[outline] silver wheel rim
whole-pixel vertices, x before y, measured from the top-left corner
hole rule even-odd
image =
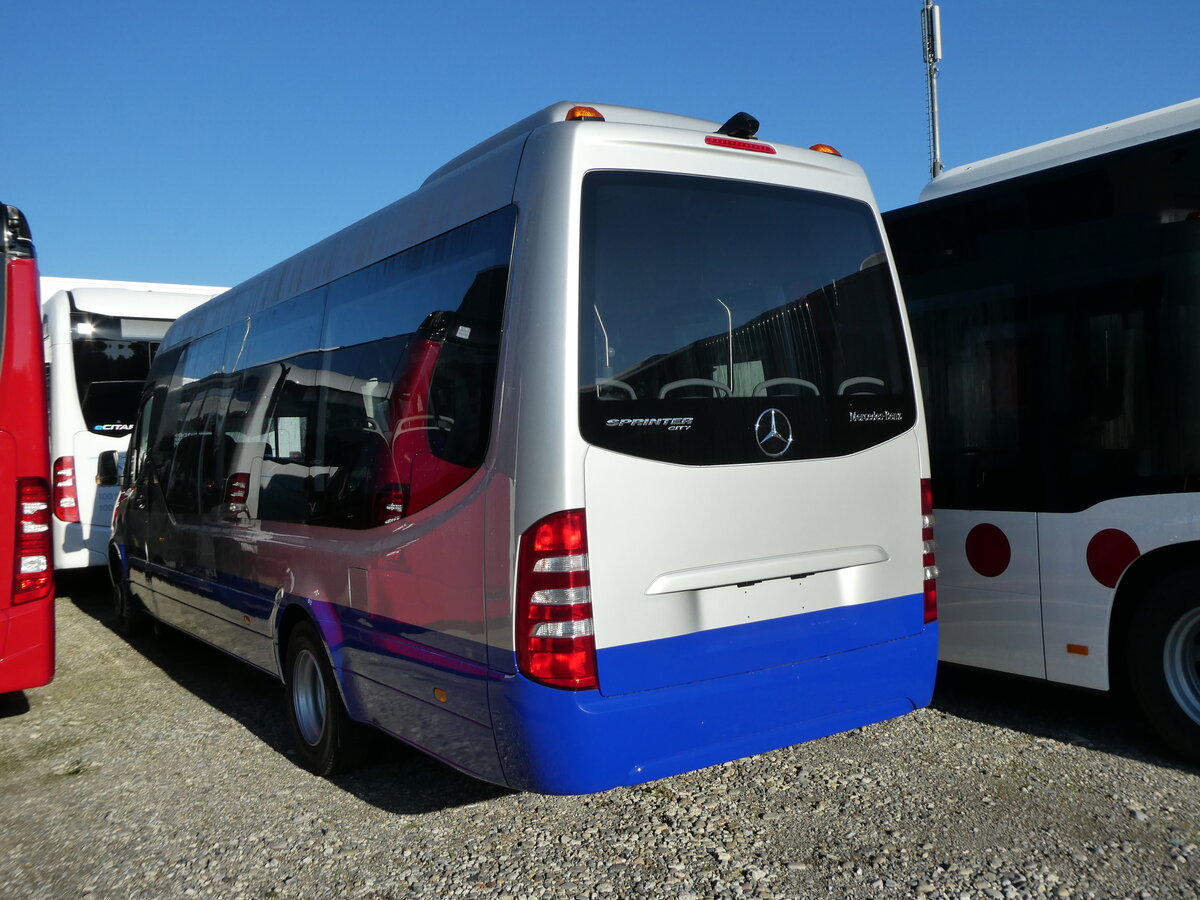
[[[1184,713],[1200,725],[1200,608],[1194,608],[1177,620],[1168,632],[1164,645],[1163,662],[1166,682],[1176,702]]]
[[[292,705],[300,736],[309,746],[317,746],[325,728],[327,696],[318,661],[308,649],[302,649],[297,655],[293,667]]]

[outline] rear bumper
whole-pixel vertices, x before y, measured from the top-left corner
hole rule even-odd
[[[55,655],[54,601],[52,597],[17,605],[0,611],[0,694],[43,686],[50,682],[54,675]]]
[[[612,697],[594,691],[574,693],[544,687],[513,675],[491,685],[491,703],[497,748],[509,787],[553,794],[587,793],[661,778],[833,734],[898,716],[930,703],[936,670],[937,626],[931,625],[914,635],[804,661],[712,679]]]

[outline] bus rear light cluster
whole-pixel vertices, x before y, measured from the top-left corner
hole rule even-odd
[[[55,459],[53,467],[53,503],[54,515],[61,521],[69,523],[80,523],[76,483],[75,463],[73,455]]]
[[[922,479],[920,483],[921,495],[921,513],[923,552],[923,575],[924,621],[927,625],[937,620],[937,591],[936,580],[939,574],[935,556],[936,546],[933,529],[935,524],[931,483],[931,479]]]
[[[585,516],[583,510],[566,510],[543,518],[521,536],[518,556],[516,642],[518,668],[527,677],[544,685],[570,690],[595,689],[598,683],[592,613]]]
[[[39,478],[23,478],[18,481],[16,551],[12,603],[18,603],[36,599],[43,595],[51,582],[50,490],[46,482]]]

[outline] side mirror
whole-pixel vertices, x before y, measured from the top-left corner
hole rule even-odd
[[[120,475],[118,457],[118,451],[114,450],[101,452],[98,458],[96,484],[100,486],[118,486]]]

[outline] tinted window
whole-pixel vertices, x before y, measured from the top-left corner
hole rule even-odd
[[[148,457],[156,403],[152,394],[142,402],[135,431],[132,436],[122,477],[123,484],[126,488],[140,477]]]
[[[795,441],[778,459],[847,455],[910,429],[916,415],[899,310],[874,213],[865,203],[808,191],[696,177],[601,171],[585,176],[583,190],[580,333],[581,431],[589,442],[631,454],[698,465],[771,460],[757,442],[755,424],[767,409],[776,408],[789,421]]]
[[[1200,424],[1191,412],[1200,398],[1200,373],[1191,361],[1200,331],[1200,288],[1194,274],[1200,264],[1200,222],[1194,217],[1200,195],[1200,138],[1187,134],[889,213],[888,227],[909,308],[928,412],[933,471],[939,507],[1074,512],[1109,498],[1195,489],[1200,483]]]
[[[188,345],[185,352],[155,368],[156,390],[164,392],[163,414],[153,446],[172,511],[363,529],[383,524],[435,503],[469,478],[483,460],[488,443],[515,214],[511,207],[481,219],[251,318]],[[277,360],[225,374],[222,366],[269,358]],[[294,352],[322,344],[329,349]]]
[[[226,363],[231,370],[243,370],[270,361],[283,359],[320,348],[327,290],[322,288],[273,306],[254,314],[248,325],[244,322],[233,324],[229,330],[231,339],[222,348],[223,353],[233,357]]]
[[[153,395],[163,397],[161,408],[156,404],[149,434],[149,456],[172,511],[177,514],[198,514],[214,490],[211,482],[215,476],[210,463],[204,459],[206,448],[211,446],[217,421],[211,404],[206,406],[205,399],[209,388],[219,373],[223,335],[211,335],[185,347],[175,348],[156,360],[153,369]]]
[[[91,431],[112,436],[125,436],[132,430],[134,417],[143,386],[143,381],[94,381],[84,388],[81,404],[84,419]]]
[[[116,437],[126,437],[132,429],[143,382],[148,374],[152,358],[170,322],[158,320],[114,318],[79,312],[71,312],[72,344],[77,388],[85,424],[90,432]]]

